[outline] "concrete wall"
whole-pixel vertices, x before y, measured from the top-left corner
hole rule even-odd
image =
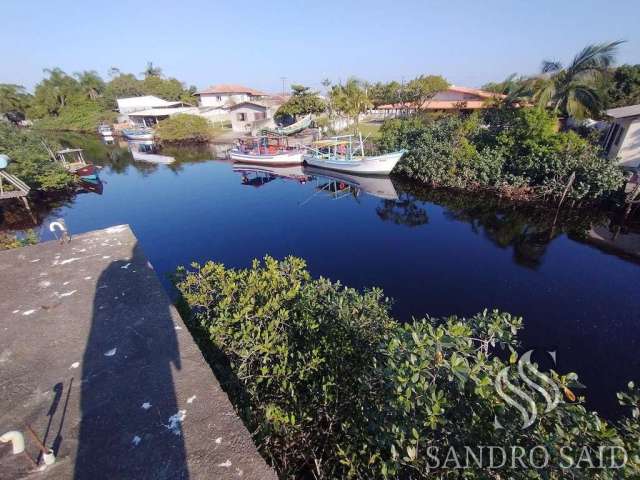
[[[612,127],[617,124],[622,130],[619,139],[618,144],[615,143],[615,137],[611,142],[607,155],[610,160],[615,160],[620,166],[629,167],[636,167],[640,166],[640,117],[627,117],[613,120]]]
[[[200,94],[200,106],[211,106],[215,107],[226,106],[243,102],[249,100],[249,95],[245,93],[236,93],[232,94]]]
[[[229,113],[233,131],[239,132],[250,133],[254,122],[270,119],[272,116],[271,112],[266,107],[262,107],[258,105],[247,104],[237,108],[233,108]],[[244,119],[239,118],[244,114]]]

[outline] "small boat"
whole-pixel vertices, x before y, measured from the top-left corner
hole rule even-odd
[[[304,156],[305,163],[312,166],[338,171],[368,175],[388,175],[399,161],[406,150],[401,150],[381,155],[369,156],[364,155],[364,148],[361,135],[359,149],[362,155],[355,155],[354,149],[353,135],[347,135],[314,142],[307,148],[307,152]]]
[[[4,169],[8,166],[10,159],[7,155],[3,154],[0,154],[0,169]]]
[[[284,127],[277,127],[274,129],[263,129],[261,133],[263,134],[267,134],[269,133],[279,135],[292,135],[301,131],[309,127],[312,120],[311,115],[307,115],[300,120],[288,126]]]
[[[238,162],[254,164],[275,165],[291,165],[303,163],[303,150],[296,148],[289,147],[285,137],[262,136],[254,139],[243,140],[239,140],[235,148],[229,151],[229,156],[233,161]]]
[[[106,124],[100,124],[98,127],[98,133],[104,137],[113,137],[113,132],[110,126]]]
[[[90,181],[99,181],[99,167],[92,164],[87,164],[84,158],[82,149],[65,149],[57,152],[54,157],[65,169],[79,177],[81,180]]]
[[[147,128],[143,129],[123,129],[122,132],[125,137],[130,140],[152,140],[154,136],[153,130]]]

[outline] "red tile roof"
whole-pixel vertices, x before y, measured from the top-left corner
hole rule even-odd
[[[506,97],[505,95],[466,87],[450,86],[446,91],[465,94],[476,96],[478,99],[444,100],[432,100],[424,103],[421,108],[430,110],[465,109],[479,109],[488,107],[484,100],[494,98],[502,98]],[[390,104],[378,106],[378,109],[387,110],[391,110],[403,108],[416,108],[412,105]]]
[[[231,84],[218,84],[220,85],[215,85],[203,90],[196,93],[197,95],[206,94],[223,94],[244,93],[248,94],[252,96],[265,96],[266,94],[260,91],[247,87],[241,85]]]

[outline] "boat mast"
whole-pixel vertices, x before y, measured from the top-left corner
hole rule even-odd
[[[360,148],[362,157],[364,157],[365,156],[364,151],[363,141],[362,138],[361,131],[358,131],[360,143]]]

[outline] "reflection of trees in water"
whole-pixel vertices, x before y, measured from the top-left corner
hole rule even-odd
[[[397,200],[385,199],[381,201],[381,206],[376,208],[376,212],[380,219],[384,221],[390,221],[398,225],[403,225],[413,227],[423,225],[429,222],[427,211],[418,204],[420,201],[410,194],[402,191]]]
[[[547,207],[519,204],[490,195],[476,192],[472,194],[458,191],[429,189],[422,186],[395,179],[396,188],[401,192],[401,200],[406,201],[409,206],[417,200],[430,202],[445,207],[444,215],[448,218],[470,224],[472,231],[481,234],[499,248],[513,248],[514,261],[521,266],[535,269],[541,265],[548,246],[554,239],[563,234],[569,234],[576,237],[584,237],[593,224],[609,224],[611,220],[606,212],[599,210],[577,210],[563,209],[555,217],[556,211]]]

